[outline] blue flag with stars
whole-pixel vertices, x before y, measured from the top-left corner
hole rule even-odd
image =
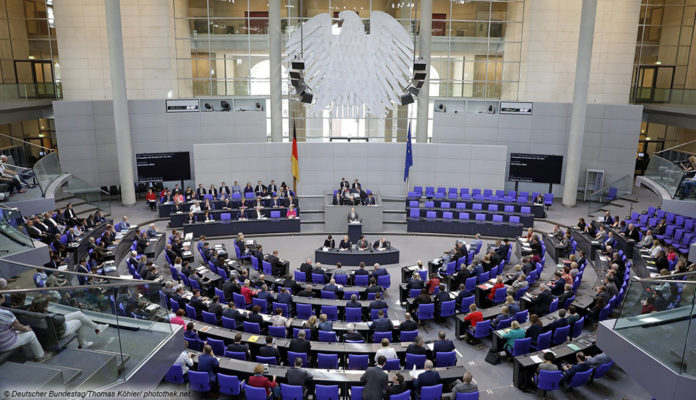
[[[413,163],[412,147],[411,140],[411,125],[409,121],[407,144],[405,160],[404,181],[407,181],[409,174],[409,170]]]

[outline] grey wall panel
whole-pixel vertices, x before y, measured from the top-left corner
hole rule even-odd
[[[571,105],[564,103],[534,103],[532,116],[450,113],[434,113],[432,143],[483,144],[495,144],[507,146],[509,152],[522,152],[563,155],[565,165]],[[573,151],[582,151],[581,169],[579,186],[584,186],[585,170],[589,168],[605,170],[605,183],[611,182],[633,172],[643,106],[627,105],[602,105],[592,104],[588,105],[583,148]],[[548,184],[526,184],[520,184],[520,190],[535,191],[548,191]],[[553,186],[553,194],[560,195],[563,189],[562,184]],[[497,124],[493,130],[487,123],[491,120],[496,120]],[[506,190],[514,187],[514,182],[506,182]],[[507,160],[509,155],[505,154],[505,176],[507,176]]]
[[[403,195],[407,190],[403,175],[405,144],[383,143],[300,143],[298,150],[300,162],[300,180],[297,190],[304,195],[322,195],[336,189],[342,177],[351,180],[358,178],[365,188],[380,192],[386,195]],[[499,189],[503,188],[504,170],[508,149],[504,146],[495,146],[415,144],[413,148],[414,164],[410,172],[410,185],[425,185],[465,187],[474,184]],[[290,143],[237,143],[233,144],[195,144],[194,148],[195,180],[207,186],[212,182],[239,180],[242,184],[250,180],[254,185],[259,178],[266,183],[273,179],[278,183],[284,181],[291,185],[290,162]],[[230,162],[230,169],[214,163],[225,156]],[[227,154],[224,149],[233,148],[237,150],[234,156]]]
[[[165,100],[130,100],[129,104],[133,150],[134,154],[147,152],[184,151],[192,152],[194,143],[266,142],[266,120],[264,112],[166,113]],[[65,171],[73,174],[97,186],[119,184],[115,154],[115,137],[112,102],[108,101],[74,102],[62,101],[54,103],[57,141],[62,164]],[[100,157],[98,165],[84,164],[80,160],[94,159]]]

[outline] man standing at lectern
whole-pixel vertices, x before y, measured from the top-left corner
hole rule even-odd
[[[360,219],[357,213],[356,212],[354,207],[353,207],[347,217],[348,222],[351,223],[360,222]]]

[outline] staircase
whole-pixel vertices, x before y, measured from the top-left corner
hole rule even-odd
[[[401,196],[383,196],[382,200],[384,208],[383,217],[383,228],[386,233],[405,233],[407,232],[405,204],[405,197]]]

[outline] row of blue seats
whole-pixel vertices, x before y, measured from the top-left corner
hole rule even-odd
[[[411,208],[409,212],[409,218],[414,219],[422,218],[422,211],[425,211],[425,219],[438,219],[438,213],[443,220],[454,220],[454,213],[450,211],[444,211],[422,210],[419,208]],[[507,221],[504,221],[504,215],[496,214],[491,215],[490,220],[486,217],[491,214],[483,213],[474,213],[474,221],[489,221],[502,223],[505,222],[516,224],[520,224],[520,216],[514,215],[507,216]],[[457,220],[470,220],[470,213],[466,212],[459,212]]]
[[[529,192],[523,191],[518,192],[512,191],[496,190],[494,194],[493,189],[472,189],[470,194],[469,188],[443,187],[438,187],[436,191],[434,187],[427,186],[424,193],[422,186],[414,186],[413,191],[409,191],[407,197],[412,198],[420,198],[422,197],[440,199],[455,199],[459,198],[468,200],[475,199],[513,202],[513,201],[529,203],[530,201]],[[550,206],[553,202],[553,193],[532,192],[531,201],[534,199],[541,194],[545,205]]]
[[[438,202],[434,201],[425,201],[423,204],[425,209],[431,209],[435,208],[442,209],[465,210],[469,209],[474,211],[479,210],[484,211],[483,204],[479,203],[473,203],[470,209],[467,203],[458,202],[454,203],[454,208],[451,202],[445,201]],[[500,211],[512,213],[517,212],[531,214],[531,206],[519,206],[519,211],[515,210],[515,205],[503,205],[502,210],[498,204],[489,204],[485,210],[495,212]],[[408,208],[420,208],[420,200],[409,200],[408,204]]]

